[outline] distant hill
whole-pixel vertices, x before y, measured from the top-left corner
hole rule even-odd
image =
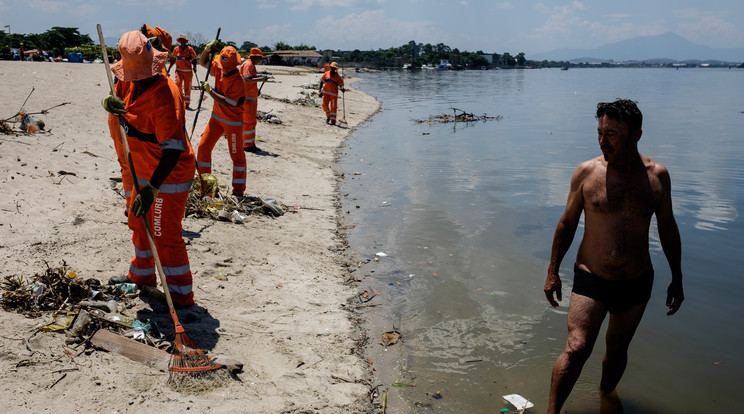
[[[615,61],[641,61],[656,60],[683,61],[694,60],[703,61],[744,62],[744,48],[728,49],[713,48],[694,43],[678,35],[669,32],[660,35],[652,36],[640,36],[593,49],[559,49],[554,51],[527,56],[529,60],[580,61],[585,62],[614,60]]]

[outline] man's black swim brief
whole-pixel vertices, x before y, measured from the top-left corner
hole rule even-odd
[[[653,283],[654,274],[653,269],[640,277],[632,279],[615,281],[611,280],[607,280],[583,270],[576,265],[574,267],[574,275],[573,292],[596,300],[606,306],[609,312],[612,314],[620,313],[636,305],[646,304],[650,299]]]

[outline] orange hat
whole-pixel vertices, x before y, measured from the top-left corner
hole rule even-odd
[[[219,57],[217,61],[219,67],[226,69],[231,69],[237,67],[241,62],[241,58],[239,54],[236,49],[232,46],[225,46],[221,51]]]
[[[185,34],[181,33],[176,39],[176,41],[180,41],[182,39],[186,41],[188,43],[189,40]]]
[[[262,50],[259,48],[258,48],[255,47],[250,49],[250,53],[249,58],[252,57],[259,57],[263,58],[265,56],[262,54]]]
[[[160,74],[167,60],[168,53],[159,51],[154,48],[146,37],[139,31],[131,31],[124,34],[119,41],[118,45],[118,49],[121,55],[121,60],[111,66],[111,70],[121,81],[135,81],[145,79]]]
[[[338,65],[336,62],[332,62],[330,65],[331,68],[336,68],[337,70],[339,66]]]
[[[170,34],[162,28],[158,27],[152,28],[146,24],[144,26],[147,32],[147,37],[158,37],[161,41],[164,49],[170,51],[172,46],[172,38]]]

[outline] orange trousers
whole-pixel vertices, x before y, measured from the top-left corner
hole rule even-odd
[[[120,130],[118,117],[108,113],[108,123],[110,134],[114,142],[114,146],[117,154],[117,159],[121,169],[123,190],[126,200],[126,210],[129,211],[129,203],[133,189],[132,180],[126,155],[126,152],[124,147]]]
[[[188,106],[190,105],[190,97],[193,73],[190,69],[188,71],[176,68],[175,77],[175,82],[177,86],[181,92],[185,105]]]
[[[165,193],[161,191],[156,198],[148,213],[143,217],[137,218],[130,212],[128,219],[128,224],[133,233],[132,238],[135,249],[135,255],[131,262],[128,277],[134,284],[156,286],[156,269],[152,251],[147,236],[143,218],[147,219],[151,228],[154,241],[172,298],[174,303],[187,306],[194,304],[192,286],[192,276],[185,243],[182,237],[182,219],[184,215],[188,191],[177,193]],[[141,187],[147,182],[140,182]]]
[[[234,195],[243,195],[245,191],[246,187],[247,168],[245,152],[243,151],[242,138],[243,127],[242,122],[230,122],[230,126],[216,119],[213,115],[202,135],[197,150],[197,163],[199,175],[211,173],[212,159],[212,152],[219,138],[224,134],[227,138],[230,155],[233,163],[232,186]]]
[[[326,114],[327,119],[334,123],[336,122],[337,110],[337,104],[338,96],[324,91],[323,94],[323,98],[322,107]]]
[[[243,144],[243,148],[255,147],[256,130],[257,120],[257,102],[256,98],[245,97],[243,117],[243,129],[242,134]]]

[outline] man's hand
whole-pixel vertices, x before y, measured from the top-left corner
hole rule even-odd
[[[562,284],[560,278],[557,274],[553,274],[549,273],[546,279],[544,290],[546,297],[552,307],[559,307],[558,301],[562,301],[562,291],[561,293]],[[557,300],[554,299],[554,293]]]
[[[681,305],[684,300],[684,294],[682,285],[681,281],[677,282],[673,281],[669,286],[667,290],[666,306],[671,309],[667,313],[667,315],[672,315],[676,313],[679,309]]]
[[[108,112],[116,116],[121,115],[126,113],[124,101],[116,96],[111,95],[107,95],[102,99],[101,103],[104,109]]]
[[[205,50],[207,50],[211,52],[219,52],[223,47],[222,43],[217,39],[211,41],[205,46]]]
[[[153,203],[159,192],[159,190],[153,186],[148,182],[145,187],[141,188],[139,193],[134,200],[131,207],[131,211],[136,217],[140,217],[145,214],[146,214],[149,209]]]
[[[201,90],[208,94],[209,94],[212,89],[208,82],[206,81],[202,82],[201,81],[200,88]]]

